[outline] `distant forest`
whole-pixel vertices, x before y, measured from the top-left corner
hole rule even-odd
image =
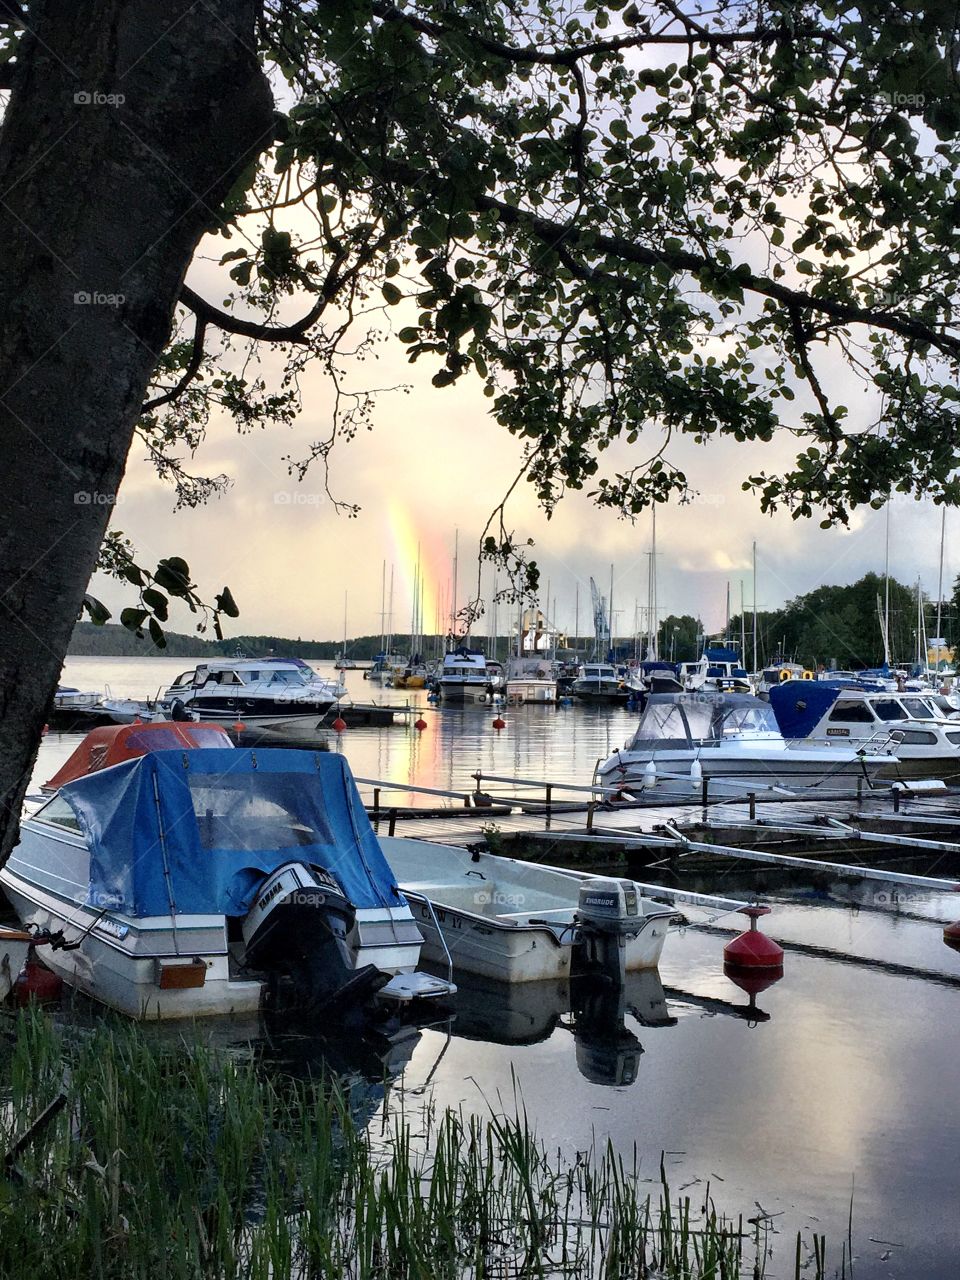
[[[782,657],[812,666],[864,667],[878,665],[884,658],[879,618],[885,589],[883,577],[870,572],[854,584],[821,587],[787,602],[781,609],[758,613],[758,667]],[[69,653],[74,656],[230,657],[239,652],[248,657],[295,656],[308,660],[333,661],[342,649],[342,641],[321,641],[266,635],[243,635],[219,641],[167,631],[167,648],[159,651],[148,638],[141,639],[120,625],[79,622],[74,631]],[[916,588],[890,579],[890,648],[893,661],[910,664],[917,655],[918,604]],[[669,616],[660,624],[659,656],[680,661],[696,660],[702,641],[702,623],[691,615]],[[941,603],[941,630],[949,648],[960,639],[960,577],[951,595]],[[369,662],[382,649],[380,634],[347,639],[347,656],[359,662]],[[471,645],[503,660],[507,654],[508,639],[501,636],[495,645],[484,635],[473,636]],[[922,602],[924,625],[928,639],[935,637],[936,603],[924,596]],[[644,656],[632,637],[618,636],[615,644],[620,659]],[[593,637],[568,638],[569,650],[589,657],[593,648]],[[443,638],[428,636],[420,641],[424,655],[430,659],[443,650]],[[752,641],[753,619],[749,612],[744,619],[747,665],[753,665]],[[396,653],[410,654],[410,636],[395,635],[391,647]],[[731,618],[728,635],[736,642],[741,636],[741,618],[736,616]]]

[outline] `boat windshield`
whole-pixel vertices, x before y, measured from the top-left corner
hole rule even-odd
[[[332,833],[320,808],[307,802],[302,775],[279,773],[209,774],[191,773],[187,778],[202,847],[207,850],[239,850],[252,851],[329,844],[333,842]]]
[[[901,699],[902,704],[912,718],[925,719],[936,718],[936,713],[925,699],[917,697],[906,697]]]
[[[895,721],[909,718],[906,710],[896,699],[890,698],[877,699],[872,703],[874,711],[879,719],[885,721]]]
[[[283,669],[274,671],[269,675],[269,684],[300,685],[307,683],[305,674],[299,669]]]
[[[629,748],[635,750],[661,750],[669,748],[686,748],[693,744],[719,745],[723,742],[759,734],[780,736],[774,712],[769,704],[760,702],[730,701],[722,696],[714,698],[698,698],[683,702],[649,702]]]

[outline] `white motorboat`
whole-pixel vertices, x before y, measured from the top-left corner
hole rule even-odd
[[[616,670],[611,664],[596,662],[582,664],[571,689],[573,696],[579,700],[594,703],[616,703],[625,704],[631,696],[630,690],[625,687]]]
[[[488,703],[492,698],[497,680],[497,672],[489,669],[485,655],[481,652],[460,647],[444,656],[436,687],[442,701],[451,704]]]
[[[373,998],[404,1001],[450,994],[453,985],[417,971],[423,938],[372,831],[344,758],[328,752],[183,748],[172,750],[153,750],[70,781],[22,821],[20,842],[0,872],[0,884],[24,926],[62,935],[69,947],[44,958],[68,983],[131,1017],[154,1019],[254,1011],[266,1003],[326,1016],[360,1007]]]
[[[181,674],[159,699],[159,714],[164,717],[189,718],[226,725],[241,722],[249,734],[264,734],[282,741],[310,740],[315,737],[321,721],[332,708],[350,705],[343,678],[338,682],[320,678],[305,661],[295,658],[243,659],[203,663]]]
[[[751,695],[737,693],[653,694],[648,699],[637,729],[623,749],[614,752],[598,769],[597,782],[633,794],[654,787],[661,794],[687,794],[703,780],[721,785],[724,793],[759,791],[768,786],[799,791],[847,792],[872,786],[896,761],[877,746],[874,752],[835,751],[826,747],[788,748],[770,704]]]
[[[448,951],[455,971],[476,974],[505,983],[534,982],[599,971],[621,984],[627,971],[656,968],[675,909],[644,896],[634,881],[602,877],[405,837],[381,837],[380,843],[404,894],[410,899],[424,937],[424,956],[433,962],[444,962]]]
[[[960,726],[942,695],[870,690],[842,683],[789,681],[770,691],[770,701],[780,729],[792,748],[804,750],[812,746],[822,749],[884,751],[893,757],[883,777],[905,779],[936,779],[960,784]]]
[[[519,657],[515,655],[508,658],[505,685],[507,702],[511,705],[556,705],[558,695],[555,665],[547,657],[526,656]]]

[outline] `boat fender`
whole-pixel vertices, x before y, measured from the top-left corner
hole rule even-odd
[[[31,952],[14,986],[15,1003],[23,1007],[34,1001],[40,1004],[53,1003],[61,998],[63,986],[62,979],[35,959]]]

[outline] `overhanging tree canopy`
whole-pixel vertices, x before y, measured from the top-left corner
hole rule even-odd
[[[473,373],[484,379],[494,416],[525,445],[525,473],[550,511],[566,488],[589,487],[599,503],[630,514],[687,488],[669,450],[677,434],[763,443],[790,432],[799,444],[795,464],[777,474],[752,450],[745,480],[763,504],[842,521],[853,504],[881,501],[891,488],[955,502],[959,334],[953,311],[956,280],[958,45],[954,5],[943,3],[645,3],[479,0],[207,0],[199,9],[183,0],[38,0],[0,6],[12,92],[0,145],[0,238],[5,322],[0,374],[5,483],[13,497],[0,589],[15,638],[2,677],[15,685],[32,653],[17,626],[41,631],[46,652],[24,701],[0,699],[33,744],[135,430],[184,501],[199,501],[222,481],[191,475],[184,461],[215,407],[246,425],[296,413],[298,375],[308,360],[320,360],[340,392],[329,432],[295,468],[325,464],[334,441],[370,420],[369,387],[349,371],[350,355],[370,355],[394,317],[409,359],[429,361],[440,390]],[[222,236],[223,287],[202,292],[182,279],[202,235]],[[238,361],[238,346],[273,342],[287,355],[282,383],[270,387]],[[842,365],[872,392],[869,411],[855,414],[838,401],[836,372]],[[0,740],[0,766],[13,806],[28,752],[18,737],[9,759]],[[618,440],[634,445],[636,461],[605,474],[603,454]],[[162,619],[164,591],[143,580],[142,617]],[[75,293],[89,289],[122,302],[78,311]],[[271,117],[256,57],[270,74],[276,109]],[[51,519],[40,526],[27,510],[40,494]],[[74,494],[93,490],[107,500],[78,510]],[[173,568],[165,589],[189,590]]]

